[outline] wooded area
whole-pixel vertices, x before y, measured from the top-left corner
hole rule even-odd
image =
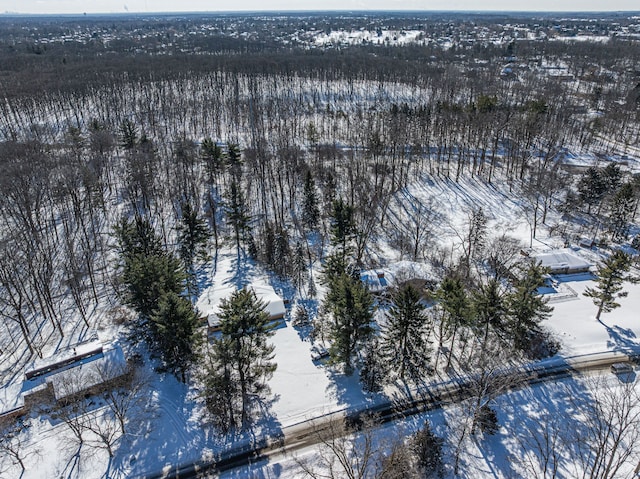
[[[392,18],[384,20],[400,29],[421,28],[423,43],[390,46],[363,42],[322,48],[282,41],[267,22],[254,27],[254,37],[231,35],[230,18],[214,20],[211,35],[187,35],[195,20],[130,20],[116,25],[113,20],[63,22],[1,19],[0,55],[0,316],[5,334],[0,335],[0,352],[29,350],[11,357],[13,368],[21,368],[77,328],[94,329],[101,311],[130,332],[132,341],[143,341],[182,382],[201,381],[214,423],[222,432],[245,427],[259,408],[251,403],[268,392],[266,382],[275,369],[268,322],[255,295],[243,289],[223,304],[222,336],[203,347],[200,313],[195,307],[205,264],[216,264],[220,250],[234,248],[240,261],[251,261],[289,285],[300,300],[300,323],[310,320],[313,338],[327,341],[331,364],[350,375],[358,368],[365,390],[379,390],[386,382],[421,383],[439,366],[480,373],[468,424],[460,433],[459,445],[485,425],[491,399],[504,390],[490,382],[498,363],[544,358],[558,351],[557,341],[540,325],[552,310],[536,292],[544,284],[546,270],[519,253],[528,246],[487,230],[487,211],[472,209],[456,243],[444,249],[433,239],[438,234],[435,208],[409,195],[408,184],[432,178],[457,183],[467,177],[518,196],[533,239],[543,223],[568,244],[586,236],[601,244],[613,243],[639,247],[633,226],[640,200],[640,177],[626,170],[624,154],[640,145],[640,71],[637,64],[639,39],[612,35],[607,42],[557,41],[524,38],[503,43],[471,41],[465,35],[478,25],[503,25],[504,19],[480,17],[468,19]],[[372,294],[360,279],[360,271],[379,267],[381,242],[397,251],[402,259],[429,264],[438,274],[437,283],[420,289],[408,279],[383,298]],[[613,309],[619,288],[591,290],[599,313]],[[575,154],[616,160],[585,169],[569,162]],[[325,291],[318,314],[310,317],[303,301],[315,299],[319,285]],[[441,468],[419,455],[407,460],[415,470]],[[384,326],[374,325],[373,314],[376,307],[388,308]],[[558,19],[542,19],[534,27],[552,34]],[[632,259],[621,253],[617,274],[627,271]],[[343,28],[345,19],[334,19],[335,24],[316,25],[315,30]],[[454,40],[445,47],[433,40],[447,33]],[[562,218],[551,228],[546,219],[551,210]],[[83,41],[64,40],[62,36],[86,35]],[[303,20],[288,18],[285,30]],[[434,441],[427,427],[422,440]]]

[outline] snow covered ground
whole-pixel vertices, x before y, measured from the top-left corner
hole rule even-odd
[[[555,459],[558,471],[555,477],[568,479],[582,476],[583,470],[582,457],[577,456],[573,433],[583,428],[578,410],[588,410],[596,395],[624,395],[630,385],[611,374],[603,376],[574,377],[554,382],[540,384],[521,390],[510,392],[499,397],[494,403],[500,427],[495,435],[479,435],[468,437],[461,457],[460,470],[456,477],[484,479],[507,479],[525,477],[548,477],[530,460],[533,454],[546,454],[550,458],[548,474]],[[375,452],[371,466],[391,449],[391,445],[404,440],[422,429],[427,421],[435,434],[444,437],[456,430],[456,426],[464,413],[457,407],[449,407],[379,426],[370,434]],[[247,477],[265,479],[294,479],[305,476],[300,464],[304,463],[318,473],[328,473],[326,463],[320,459],[317,446],[312,446],[272,462],[263,461],[221,474],[220,479],[238,479]],[[638,458],[632,454],[623,464],[616,477],[632,477]],[[365,435],[361,433],[351,437],[348,446],[359,452]],[[640,384],[634,382],[635,394],[640,394]],[[451,453],[445,444],[445,456]],[[640,412],[637,403],[633,414]],[[455,477],[450,474],[444,477]],[[343,477],[339,475],[327,477]]]
[[[147,362],[144,367],[148,369],[151,381],[145,401],[132,428],[136,433],[117,444],[115,456],[110,460],[105,449],[84,446],[77,455],[69,440],[70,430],[52,415],[31,418],[24,432],[29,454],[28,465],[22,479],[57,477],[90,479],[104,477],[120,478],[145,476],[169,466],[210,457],[238,442],[250,440],[250,436],[235,438],[218,438],[203,423],[203,411],[195,390],[189,389],[169,375],[153,373],[153,363]],[[266,419],[251,432],[257,437],[336,410],[355,408],[381,401],[383,397],[362,392],[357,375],[346,377],[313,358],[312,343],[307,329],[292,326],[291,307],[273,336],[278,367],[270,383],[273,396]],[[628,297],[620,299],[621,307],[595,321],[596,309],[591,300],[583,296],[585,288],[593,285],[594,276],[587,274],[557,276],[558,286],[548,293],[555,311],[547,323],[562,342],[561,356],[565,357],[609,350],[627,351],[639,347],[640,323],[637,319],[640,308],[640,285],[627,285]],[[527,220],[526,205],[513,199],[501,188],[485,184],[473,178],[463,177],[459,183],[422,177],[409,187],[409,194],[438,208],[439,223],[435,225],[440,243],[450,246],[457,243],[471,207],[482,206],[488,217],[491,235],[507,234],[521,240],[527,247],[531,241],[531,228]],[[291,287],[277,281],[250,263],[238,258],[233,250],[223,250],[217,260],[209,266],[197,307],[204,313],[234,289],[250,284],[271,284],[278,293],[295,303],[296,299]],[[510,477],[502,468],[509,455],[507,433],[471,449],[467,463],[473,465],[466,477]],[[300,477],[295,464],[290,461],[229,473],[224,477]],[[504,399],[512,405],[500,413],[506,427],[518,421],[517,409],[528,402],[527,392],[515,392]],[[384,267],[393,272],[414,266],[383,245],[378,245],[379,251],[387,256]],[[531,243],[539,251],[561,246],[559,238],[547,236],[547,227],[539,226],[538,239]],[[574,247],[574,253],[590,261],[598,258],[598,252]],[[429,416],[441,431],[448,412],[438,411]],[[20,477],[20,467],[15,465],[0,473],[4,477]],[[396,428],[417,428],[424,419],[416,418]],[[550,386],[540,386],[534,396],[543,397]],[[115,330],[104,330],[100,336],[115,334]],[[6,387],[0,394],[10,395],[11,391]],[[98,412],[102,406],[98,399],[95,407]],[[550,216],[548,224],[558,220]]]

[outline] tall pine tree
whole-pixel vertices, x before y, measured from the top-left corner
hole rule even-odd
[[[401,380],[408,378],[415,383],[423,378],[429,370],[430,357],[429,324],[425,308],[420,301],[420,295],[416,288],[410,284],[406,284],[395,291],[392,298],[393,303],[387,315],[387,323],[383,331],[382,350],[390,370],[396,371]]]
[[[304,226],[309,229],[315,228],[318,224],[320,215],[319,206],[319,201],[317,195],[315,183],[310,170],[308,170],[305,177],[303,196],[302,215],[302,221]]]
[[[184,203],[182,206],[182,213],[181,220],[178,226],[178,235],[179,253],[184,265],[187,276],[187,288],[190,295],[197,295],[198,293],[195,263],[196,259],[205,260],[208,258],[208,246],[210,233],[205,221],[199,216],[190,203]]]
[[[511,329],[515,348],[520,350],[527,351],[531,349],[531,342],[533,338],[539,335],[541,321],[547,318],[554,309],[547,304],[547,300],[538,293],[538,288],[544,285],[544,275],[548,272],[538,263],[532,262],[526,266],[520,278],[515,281],[515,290],[508,295],[506,300],[508,312],[510,317]]]
[[[629,225],[633,218],[635,210],[635,194],[633,186],[629,183],[625,183],[620,187],[611,200],[609,216],[610,223],[609,227],[614,239],[619,241],[626,240],[628,235]]]
[[[490,278],[486,284],[482,284],[478,291],[475,292],[472,297],[472,304],[474,325],[481,336],[482,352],[484,354],[488,345],[489,332],[493,329],[504,341],[507,324],[507,311],[505,297],[499,281],[494,278]]]
[[[456,336],[459,328],[469,324],[471,315],[471,303],[462,280],[457,276],[447,276],[442,282],[436,294],[440,306],[444,312],[441,324],[451,332],[451,343],[448,354],[446,368],[450,367]],[[445,335],[441,330],[441,338]]]
[[[144,319],[148,319],[157,306],[158,302],[163,295],[170,292],[180,293],[184,286],[184,271],[180,262],[175,256],[164,249],[160,239],[147,219],[137,216],[132,220],[122,219],[118,225],[114,228],[120,255],[122,273],[121,278],[126,287],[125,299]]]
[[[330,224],[331,243],[343,260],[346,260],[347,256],[352,252],[353,244],[352,245],[356,230],[354,216],[354,208],[346,203],[341,199],[333,201]]]
[[[268,390],[266,382],[271,377],[277,366],[273,361],[275,347],[267,341],[273,334],[268,314],[264,310],[265,304],[258,299],[252,290],[242,289],[233,293],[230,298],[222,301],[219,316],[222,337],[214,340],[217,361],[212,361],[223,371],[227,371],[235,385],[236,397],[227,398],[227,403],[237,405],[227,412],[232,426],[243,428],[249,424],[255,404]],[[227,394],[214,388],[209,392],[210,397],[217,395],[223,397]],[[216,386],[221,387],[230,381],[219,380]]]
[[[238,254],[240,254],[241,248],[241,243],[247,239],[250,233],[249,223],[250,217],[248,208],[239,182],[234,178],[229,186],[226,198],[225,210],[229,221],[233,227],[235,240]]]
[[[189,300],[173,292],[169,292],[160,298],[158,306],[151,317],[157,332],[158,344],[157,346],[167,367],[177,375],[182,381],[186,383],[186,373],[195,359],[198,339],[198,331],[199,321],[197,312]]]
[[[609,312],[621,305],[615,301],[617,298],[624,297],[629,293],[622,291],[624,281],[636,281],[627,275],[630,269],[630,257],[622,251],[618,250],[604,260],[602,264],[598,266],[598,280],[595,288],[590,287],[586,288],[584,295],[592,298],[594,303],[597,307],[596,320],[600,320],[601,312]]]
[[[607,182],[598,168],[593,167],[589,167],[580,179],[577,186],[580,201],[587,206],[587,214],[590,214],[593,206],[599,204],[606,193],[607,189]]]
[[[241,392],[233,368],[234,351],[231,339],[222,337],[214,340],[209,351],[205,356],[205,364],[203,373],[201,378],[203,383],[201,394],[214,425],[221,434],[226,434],[238,426]]]
[[[331,315],[330,332],[331,345],[329,349],[331,362],[342,365],[346,374],[350,375],[353,371],[353,360],[360,347],[365,344],[372,334],[373,300],[370,293],[362,282],[357,278],[343,273],[331,279],[325,299],[325,307]]]

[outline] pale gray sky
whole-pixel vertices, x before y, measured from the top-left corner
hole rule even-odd
[[[128,11],[133,13],[156,12],[218,11],[265,10],[498,10],[521,11],[640,11],[640,0],[538,0],[534,2],[529,0],[339,0],[180,0],[0,0],[0,12],[37,13],[123,13]]]

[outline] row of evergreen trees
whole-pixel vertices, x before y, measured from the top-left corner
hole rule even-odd
[[[205,257],[209,234],[206,225],[189,204],[184,204],[182,214],[182,220],[178,229],[179,257],[165,248],[161,239],[147,218],[137,215],[132,219],[123,218],[114,229],[120,257],[121,280],[124,286],[124,300],[139,314],[134,329],[134,337],[143,338],[161,357],[167,369],[173,372],[184,382],[188,371],[196,356],[198,345],[199,316],[191,301],[198,290],[195,259]]]

